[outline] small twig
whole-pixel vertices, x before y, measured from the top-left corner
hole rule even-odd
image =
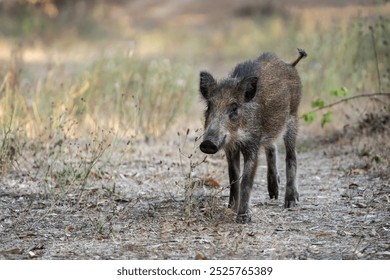
[[[307,113],[307,114],[312,113],[314,113],[321,110],[335,106],[353,99],[364,98],[369,98],[377,96],[389,96],[390,98],[390,93],[382,93],[380,92],[378,93],[364,94],[352,96],[347,98],[342,99],[336,102],[328,104],[324,106],[318,108]],[[303,117],[302,115],[301,118]]]

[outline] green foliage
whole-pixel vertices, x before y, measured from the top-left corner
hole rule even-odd
[[[326,105],[325,104],[324,100],[318,98],[312,101],[312,108],[322,108]]]
[[[376,163],[379,163],[383,161],[383,159],[380,155],[376,154],[372,157],[372,161]]]
[[[321,119],[321,127],[323,128],[326,124],[331,122],[332,120],[332,112],[330,111],[324,114],[323,115]]]
[[[315,119],[315,113],[313,112],[309,112],[303,115],[303,117],[305,122],[308,123],[312,123]]]
[[[331,96],[339,97],[343,97],[347,96],[348,92],[348,91],[345,87],[341,87],[340,89],[331,90],[330,93]]]
[[[317,96],[311,103],[312,111],[301,116],[305,122],[312,123],[316,117],[316,114],[323,109],[332,107],[332,111],[328,111],[319,118],[321,127],[332,122],[332,116],[336,109],[332,106],[344,103],[352,98],[346,86],[323,91],[328,85],[333,85],[343,83],[352,86],[357,94],[363,93],[365,94],[375,92],[383,93],[390,91],[390,70],[388,66],[390,62],[389,50],[390,20],[382,16],[366,19],[358,19],[350,22],[347,28],[347,35],[337,38],[343,42],[338,45],[344,47],[344,49],[329,48],[333,53],[337,52],[337,57],[343,57],[343,62],[338,65],[334,64],[335,68],[329,72],[331,79],[326,81],[327,77],[321,74],[313,78],[312,82],[316,79],[321,79],[325,82],[319,92],[327,92],[330,94]],[[324,57],[325,53],[321,51],[321,55]],[[374,99],[367,99],[369,103]],[[331,67],[325,65],[330,71]],[[319,86],[322,81],[318,81]],[[328,44],[323,42],[324,46]],[[327,61],[322,59],[319,61]]]
[[[302,117],[306,123],[312,123],[316,118],[316,111],[318,111],[326,107],[328,105],[326,105],[324,100],[320,98],[316,98],[316,99],[312,101],[311,106],[313,110],[313,111],[303,114]],[[322,129],[327,124],[331,123],[333,114],[332,111],[328,111],[322,115],[320,123]],[[339,98],[345,97],[347,94],[347,90],[344,86],[339,89],[333,90],[330,91],[330,96],[336,97]]]

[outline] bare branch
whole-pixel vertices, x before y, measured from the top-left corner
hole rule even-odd
[[[336,102],[328,104],[324,106],[311,111],[305,114],[308,114],[316,112],[325,109],[330,108],[353,99],[364,98],[370,98],[378,96],[386,96],[390,97],[390,93],[372,93],[370,94],[365,94],[357,95],[342,99]],[[303,117],[302,115],[301,118]]]

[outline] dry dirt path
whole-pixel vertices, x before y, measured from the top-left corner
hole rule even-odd
[[[54,188],[45,194],[42,177],[43,172],[32,165],[32,158],[26,158],[26,167],[21,163],[0,181],[0,259],[191,259],[198,258],[221,259],[390,259],[390,185],[388,181],[370,176],[358,168],[348,149],[321,144],[302,146],[299,153],[299,187],[301,200],[299,206],[291,210],[283,210],[283,200],[270,201],[266,192],[266,169],[263,153],[261,157],[252,197],[252,223],[246,225],[236,224],[234,214],[226,208],[228,192],[227,170],[224,157],[221,153],[190,169],[189,165],[202,161],[203,156],[196,148],[194,136],[191,131],[185,142],[184,136],[158,141],[134,142],[126,155],[114,151],[110,154],[111,160],[105,163],[104,172],[92,174],[80,197],[80,187]],[[280,148],[279,161],[282,183],[281,194],[284,194],[284,154]]]

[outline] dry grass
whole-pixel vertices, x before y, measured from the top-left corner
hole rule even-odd
[[[127,135],[144,134],[159,135],[171,125],[175,117],[188,109],[196,93],[197,67],[213,69],[223,76],[239,61],[257,56],[260,52],[271,50],[287,61],[293,61],[296,47],[304,47],[310,57],[299,66],[305,89],[302,111],[307,111],[313,99],[322,98],[332,102],[329,91],[343,87],[349,88],[351,94],[355,94],[388,90],[390,81],[386,67],[389,61],[388,52],[389,22],[386,17],[389,13],[389,5],[364,7],[350,6],[343,8],[284,8],[276,5],[269,7],[271,14],[262,14],[264,7],[252,6],[258,12],[246,17],[231,17],[228,24],[210,23],[207,17],[195,22],[189,20],[179,29],[175,17],[191,16],[191,12],[177,13],[185,6],[179,6],[166,22],[161,20],[160,27],[144,32],[142,28],[131,32],[132,39],[123,42],[123,38],[127,38],[131,27],[123,28],[123,35],[107,44],[104,36],[99,43],[78,43],[78,39],[66,32],[66,26],[56,26],[65,36],[52,46],[61,44],[71,46],[57,51],[43,46],[44,41],[33,44],[25,42],[15,46],[9,41],[2,42],[9,48],[8,52],[3,48],[1,54],[7,61],[1,70],[1,87],[3,102],[2,126],[10,120],[4,120],[11,101],[18,105],[14,110],[14,128],[22,125],[28,137],[39,137],[49,125],[44,121],[51,117],[56,118],[66,110],[68,115],[76,121],[82,130],[99,127],[123,132]],[[369,27],[372,25],[379,57],[382,89],[378,89],[378,78],[373,44]],[[104,8],[113,13],[107,12],[101,15],[115,18],[128,17],[115,6],[110,9],[104,4]],[[87,13],[86,20],[97,20],[96,15],[101,8],[94,6],[91,15]],[[150,15],[159,18],[159,9],[152,5],[149,9]],[[352,114],[352,119],[363,112],[348,110],[337,115]],[[207,16],[207,8],[193,7],[194,14],[204,11]],[[45,26],[46,22],[42,20],[30,28]],[[25,14],[26,21],[34,19],[34,14]],[[220,11],[218,16],[222,23],[227,19]],[[236,12],[225,7],[227,13]],[[210,15],[215,7],[210,5]]]
[[[69,122],[71,126],[77,124],[79,132],[83,130],[88,131],[98,128],[111,129],[117,132],[121,132],[122,136],[153,135],[160,135],[173,121],[176,116],[187,109],[192,98],[192,82],[192,70],[187,66],[174,63],[167,59],[141,59],[125,55],[125,51],[96,57],[74,73],[68,73],[67,65],[62,64],[46,65],[50,68],[45,70],[42,77],[30,77],[32,69],[24,68],[23,61],[18,58],[23,56],[23,49],[17,49],[17,54],[11,57],[9,69],[4,76],[2,90],[1,114],[0,118],[2,127],[20,128],[25,132],[27,137],[34,138],[47,134],[51,135],[61,122]],[[171,106],[173,100],[176,106]]]

